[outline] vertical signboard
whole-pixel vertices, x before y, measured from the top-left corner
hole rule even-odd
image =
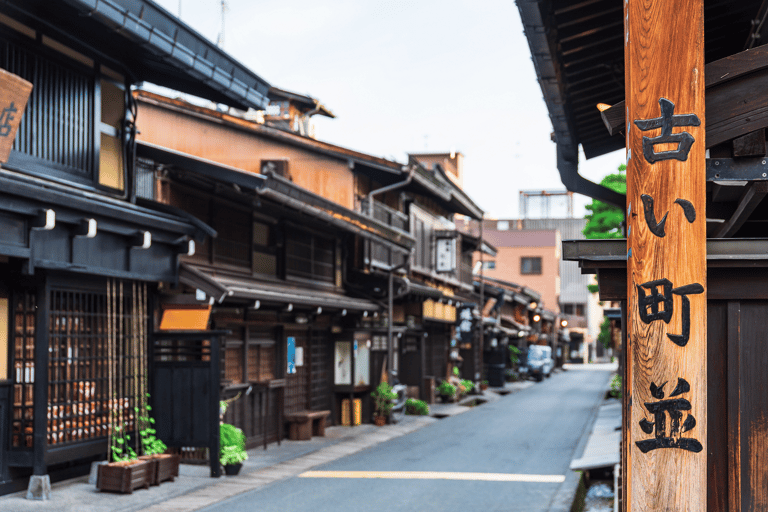
[[[704,61],[703,0],[625,0],[625,46],[627,181],[628,359],[626,388],[629,394],[629,427],[625,453],[627,473],[627,511],[706,511],[707,438],[706,287]]]
[[[287,339],[286,349],[287,361],[287,374],[296,374],[296,348],[295,337],[289,336]]]
[[[18,76],[0,69],[0,163],[4,163],[8,160],[18,128],[30,94],[32,89],[32,84]]]

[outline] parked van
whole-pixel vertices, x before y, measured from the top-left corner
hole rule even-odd
[[[528,348],[527,361],[528,375],[540,381],[545,377],[549,377],[554,366],[554,362],[552,358],[551,346],[533,345]]]

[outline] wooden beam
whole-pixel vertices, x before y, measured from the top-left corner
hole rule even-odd
[[[627,389],[630,397],[629,426],[627,433],[627,511],[705,511],[707,506],[707,404],[705,147],[704,54],[703,0],[626,0],[625,5],[625,71],[627,174],[627,222],[628,360]]]
[[[768,104],[768,99],[762,99],[763,95],[754,93],[765,89],[768,85],[768,45],[748,50],[708,64],[705,71],[707,118],[707,148],[711,147],[733,138],[741,136],[768,126],[768,113],[763,112]],[[599,112],[610,135],[624,133],[626,109],[625,100]],[[738,122],[734,122],[734,116],[738,116]]]
[[[740,201],[735,212],[718,230],[715,234],[713,238],[725,238],[733,236],[742,226],[768,193],[768,182],[762,181],[757,181],[749,184]]]

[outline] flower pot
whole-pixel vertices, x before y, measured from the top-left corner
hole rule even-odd
[[[223,465],[226,476],[235,476],[239,474],[240,470],[242,467],[242,463],[238,463],[237,464],[233,464]]]
[[[138,459],[147,461],[151,465],[150,474],[150,485],[158,485],[162,482],[168,480],[173,481],[178,476],[180,457],[179,455],[163,454],[156,454],[154,455],[142,456]]]
[[[131,460],[133,461],[116,462],[100,465],[98,471],[96,487],[102,491],[108,491],[131,494],[134,489],[141,487],[149,488],[151,473],[151,465],[148,461],[140,460]]]
[[[375,425],[380,427],[386,425],[387,420],[387,416],[383,416],[377,415],[378,416],[374,416],[374,421]]]

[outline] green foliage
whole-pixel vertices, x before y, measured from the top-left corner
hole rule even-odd
[[[598,293],[599,289],[599,286],[596,284],[588,284],[587,286],[589,293],[594,294],[594,293]]]
[[[462,379],[461,382],[461,388],[463,393],[470,393],[474,388],[474,383],[471,381],[466,379]]]
[[[381,382],[371,394],[374,400],[376,412],[376,416],[389,416],[394,404],[393,400],[397,398],[397,394],[392,390],[393,388],[386,382]]]
[[[137,454],[129,445],[130,435],[128,435],[126,425],[124,424],[115,427],[111,437],[110,452],[111,450],[112,460],[116,462],[132,460],[137,459]]]
[[[413,415],[429,415],[429,408],[427,403],[418,399],[408,398],[406,402],[406,414]]]
[[[597,341],[601,343],[606,349],[610,347],[612,342],[611,335],[610,321],[608,318],[604,318],[604,319],[600,326],[600,333],[598,334]]]
[[[245,448],[245,436],[242,430],[230,424],[222,423],[220,426],[220,464],[225,465],[241,463],[248,458]]]
[[[585,217],[587,220],[587,224],[582,232],[587,239],[624,238],[622,227],[624,219],[624,214],[623,209],[603,202],[598,200],[594,200],[585,208],[590,212]],[[618,166],[618,173],[608,175],[599,183],[610,189],[623,194],[626,194],[626,175],[622,173],[626,170],[626,166],[623,164]]]
[[[509,356],[512,364],[513,365],[517,364],[519,361],[519,355],[521,354],[521,350],[517,347],[513,345],[509,345],[508,347],[510,352]]]
[[[454,376],[458,377],[460,376],[460,372],[458,367],[453,367],[453,371],[452,372]]]
[[[439,385],[437,386],[436,390],[439,395],[446,396],[454,396],[456,393],[456,387],[448,382],[446,381],[441,381]]]
[[[154,429],[155,419],[150,416],[150,412],[153,408],[149,405],[145,405],[142,412],[139,407],[133,408],[137,414],[138,424],[140,426],[139,433],[139,437],[141,444],[141,450],[144,455],[150,455],[161,454],[165,452],[167,448],[164,442],[156,437],[156,429]],[[150,393],[146,393],[146,398],[150,397]]]
[[[610,388],[609,395],[614,398],[622,398],[622,380],[621,376],[617,374],[618,375],[614,375],[610,382]]]

